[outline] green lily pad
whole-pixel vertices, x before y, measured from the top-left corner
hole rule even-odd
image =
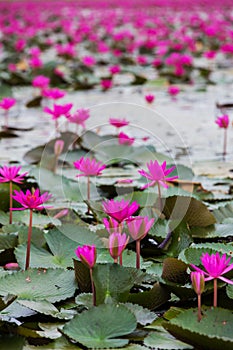
[[[17,295],[21,299],[40,301],[41,300],[46,300],[50,302],[57,302],[68,298],[74,295],[75,290],[77,286],[74,279],[74,275],[72,271],[65,271],[62,269],[53,269],[43,270],[31,269],[27,271],[20,271],[16,273],[6,276],[0,279],[0,295],[5,296],[8,294]]]
[[[178,316],[170,320],[170,322],[164,322],[163,326],[167,330],[174,336],[179,339],[188,343],[199,349],[208,350],[218,350],[222,348],[228,350],[232,349],[233,345],[232,325],[233,319],[233,315],[232,311],[226,309],[216,308],[212,308],[204,311],[202,319],[199,323],[197,317],[197,309],[190,309],[180,313]]]
[[[159,331],[160,332],[150,332],[150,333],[144,340],[144,345],[145,345],[154,350],[178,350],[193,349],[193,347],[178,340],[173,337],[167,332],[163,332]]]
[[[137,323],[134,314],[128,310],[124,305],[106,304],[95,307],[83,312],[75,317],[65,325],[62,331],[68,337],[77,342],[82,344],[88,348],[104,349],[114,347],[122,347],[128,344],[128,340],[120,338],[129,334],[135,330]]]

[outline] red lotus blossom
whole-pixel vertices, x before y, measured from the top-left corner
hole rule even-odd
[[[42,75],[39,75],[34,78],[32,82],[32,86],[40,89],[43,89],[47,88],[50,82],[50,78],[47,77]]]
[[[85,127],[85,122],[90,116],[90,111],[87,109],[79,109],[73,114],[69,114],[65,117],[67,118],[69,122],[74,123],[78,125],[81,125],[84,129]]]
[[[38,210],[42,210],[47,207],[48,209],[48,206],[44,206],[43,203],[49,200],[52,196],[52,195],[47,192],[43,193],[45,194],[40,195],[39,189],[36,189],[34,192],[29,190],[28,189],[24,195],[24,192],[20,190],[20,191],[15,190],[13,196],[11,197],[22,205],[22,208],[14,208],[14,210],[23,210],[28,209],[32,210],[34,209]]]
[[[117,128],[119,128],[129,125],[129,121],[125,120],[127,119],[114,118],[110,118],[109,121],[109,123],[113,126]]]
[[[197,271],[200,272],[204,273],[205,277],[205,281],[208,281],[214,279],[220,279],[225,282],[233,285],[233,281],[226,278],[222,276],[224,274],[228,272],[233,269],[233,264],[230,264],[231,258],[226,259],[226,254],[223,254],[221,258],[218,252],[217,253],[209,255],[208,253],[203,253],[201,258],[200,259],[206,271],[203,270],[192,264],[191,266]]]
[[[75,252],[77,256],[81,261],[81,262],[89,268],[92,269],[94,266],[96,262],[97,255],[96,248],[95,246],[84,245],[83,247],[79,246],[75,251]]]
[[[120,223],[121,223],[126,219],[131,216],[138,210],[139,206],[137,202],[135,201],[131,203],[127,200],[122,199],[121,201],[117,201],[113,199],[112,199],[102,203],[104,212],[111,217]]]
[[[153,102],[155,98],[155,96],[151,94],[149,94],[145,96],[146,103],[147,101],[149,104],[153,103]]]
[[[128,229],[131,236],[134,240],[142,240],[147,234],[153,225],[155,220],[154,219],[150,219],[147,217],[137,216],[135,217],[130,217],[126,219]]]
[[[68,115],[69,112],[73,105],[72,103],[67,103],[69,104],[59,105],[55,104],[53,105],[53,109],[51,109],[48,107],[44,107],[44,112],[48,113],[48,114],[52,115],[52,119],[54,120],[59,118],[59,117]]]
[[[0,183],[7,182],[13,182],[21,184],[23,182],[24,178],[27,174],[27,172],[23,173],[24,174],[19,174],[20,169],[21,171],[21,166],[18,167],[14,166],[10,167],[6,166],[3,166],[3,168],[0,168]]]
[[[87,158],[81,157],[79,160],[73,163],[74,165],[82,174],[78,174],[77,177],[86,176],[88,177],[93,176],[97,176],[101,175],[103,169],[104,170],[106,167],[106,165],[101,162],[98,162],[94,159]]]
[[[149,187],[154,186],[157,184],[161,185],[165,188],[168,188],[167,181],[172,181],[178,178],[178,176],[166,177],[177,167],[173,166],[167,170],[166,167],[166,161],[165,161],[160,165],[157,160],[153,161],[151,159],[150,163],[147,163],[147,167],[149,171],[149,172],[142,170],[137,171],[143,176],[147,178],[150,182],[143,186],[142,189],[148,188]]]
[[[130,137],[126,134],[122,132],[120,132],[118,136],[118,140],[119,144],[124,145],[132,145],[134,143],[135,139],[136,138],[132,138]]]
[[[16,101],[14,98],[8,97],[3,98],[0,102],[0,108],[5,109],[3,110],[7,111],[15,105]]]
[[[115,264],[117,261],[117,259],[122,253],[129,241],[129,237],[124,233],[121,234],[117,232],[113,232],[109,237],[109,251],[111,256],[114,260]]]
[[[228,115],[221,115],[223,116],[219,116],[215,121],[216,124],[221,128],[227,129],[229,125],[230,120]]]

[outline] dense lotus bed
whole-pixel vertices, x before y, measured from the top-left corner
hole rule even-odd
[[[0,140],[0,350],[56,349],[61,350],[122,348],[131,350],[162,349],[232,349],[233,299],[233,255],[232,134],[232,109],[233,17],[231,1],[188,1],[184,4],[180,1],[86,1],[0,2],[0,103],[1,123]]]

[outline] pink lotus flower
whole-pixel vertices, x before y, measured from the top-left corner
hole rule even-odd
[[[14,98],[8,97],[3,98],[0,102],[0,108],[5,109],[3,110],[7,111],[15,105],[16,101]]]
[[[113,75],[119,73],[120,73],[121,69],[119,65],[116,65],[109,67],[109,72]]]
[[[65,96],[66,94],[66,92],[62,90],[61,90],[58,88],[47,88],[42,91],[42,96],[43,96],[50,99],[56,100],[61,98]]]
[[[79,246],[75,251],[75,252],[77,256],[81,261],[84,265],[85,265],[90,269],[92,269],[94,266],[96,262],[97,255],[96,248],[95,246],[84,245],[83,247]]]
[[[135,139],[136,138],[132,138],[130,137],[126,134],[122,132],[120,134],[119,132],[118,139],[119,144],[124,145],[132,145],[134,143]]]
[[[120,256],[125,248],[129,241],[129,237],[124,233],[120,234],[120,233],[115,232],[111,234],[109,238],[109,251],[111,256],[114,260],[115,263],[117,263],[117,260]]]
[[[216,51],[207,51],[204,53],[204,57],[205,57],[210,60],[215,58],[217,53]]]
[[[41,68],[43,65],[43,63],[40,57],[38,56],[34,56],[29,59],[29,64],[32,69]]]
[[[50,82],[50,78],[47,77],[42,75],[39,75],[34,78],[32,82],[32,86],[40,89],[43,89],[47,88]]]
[[[58,44],[57,43],[56,48],[58,55],[67,57],[71,58],[69,57],[74,57],[76,53],[75,51],[75,47],[74,44],[70,43],[65,43],[67,44]]]
[[[131,203],[127,200],[122,199],[121,201],[116,201],[112,199],[102,203],[104,212],[112,218],[121,223],[126,219],[131,216],[138,210],[139,206],[137,202],[135,201]]]
[[[229,116],[227,115],[223,115],[219,117],[215,120],[215,122],[220,128],[222,128],[227,129],[229,125],[230,119],[229,121]]]
[[[192,283],[192,285],[196,294],[202,294],[204,290],[205,286],[205,282],[204,273],[202,272],[196,271],[192,271],[190,275]]]
[[[3,168],[0,168],[0,183],[7,182],[13,182],[21,184],[23,182],[24,178],[27,174],[27,172],[23,173],[24,174],[19,174],[20,169],[21,171],[21,166],[18,167],[14,166],[10,167],[6,166],[3,166]]]
[[[25,49],[26,45],[27,44],[25,40],[21,38],[19,38],[16,42],[14,46],[16,51],[21,52]]]
[[[149,104],[153,103],[153,102],[155,98],[155,96],[150,94],[146,95],[145,98],[146,102],[150,103]]]
[[[11,197],[22,205],[22,208],[14,208],[14,210],[23,210],[28,209],[32,210],[34,209],[38,210],[42,210],[47,207],[48,209],[48,206],[44,206],[43,203],[49,200],[52,196],[52,195],[47,192],[43,193],[45,194],[40,195],[39,189],[36,189],[34,192],[29,190],[27,190],[25,195],[21,190],[19,191],[15,190],[13,196]]]
[[[131,236],[134,240],[142,240],[147,234],[153,225],[155,220],[154,219],[150,219],[147,217],[137,216],[135,217],[130,217],[126,219],[128,229]]]
[[[75,167],[76,168],[81,172],[84,174],[80,174],[76,176],[78,177],[85,176],[89,177],[90,176],[97,176],[101,175],[103,169],[104,170],[106,167],[106,165],[101,162],[98,162],[94,159],[87,158],[81,157],[79,160],[73,163]]]
[[[85,122],[90,116],[90,111],[87,109],[79,109],[73,114],[69,114],[66,116],[69,121],[69,122],[74,123],[78,125],[81,125],[84,129],[85,127]]]
[[[73,103],[67,103],[69,104],[59,105],[55,104],[53,105],[53,109],[51,109],[48,107],[44,107],[44,112],[45,112],[51,115],[53,120],[57,119],[62,116],[67,116],[69,112],[73,105],[71,104]]]
[[[169,86],[168,88],[168,92],[171,96],[175,96],[180,92],[180,88],[176,86]]]
[[[114,232],[122,233],[121,232],[121,227],[118,222],[119,221],[117,221],[110,217],[109,219],[105,218],[102,219],[104,220],[102,220],[105,227],[109,234],[113,233]]]
[[[224,274],[228,272],[233,269],[233,264],[229,265],[231,258],[226,259],[226,254],[222,255],[222,257],[221,258],[218,252],[217,253],[209,255],[208,253],[203,253],[201,258],[200,259],[206,271],[203,270],[192,264],[191,265],[196,271],[201,272],[206,276],[205,281],[208,281],[214,279],[220,279],[225,282],[233,285],[233,281],[230,280],[222,276]]]
[[[129,121],[126,121],[126,119],[114,118],[110,118],[109,121],[109,123],[113,126],[117,128],[119,128],[129,125]]]
[[[148,188],[149,187],[154,186],[157,184],[161,185],[165,188],[168,188],[167,181],[172,181],[178,178],[178,176],[166,177],[177,167],[173,166],[167,170],[166,167],[166,161],[164,161],[160,166],[157,160],[153,161],[150,161],[150,163],[147,163],[147,167],[149,171],[149,172],[142,170],[137,171],[143,176],[152,182],[150,182],[142,187],[142,189]]]
[[[100,83],[102,88],[105,90],[107,90],[111,88],[113,84],[112,80],[110,79],[102,79]]]

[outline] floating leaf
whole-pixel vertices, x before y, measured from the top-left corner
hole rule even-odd
[[[148,324],[151,324],[158,316],[154,313],[147,309],[139,305],[128,303],[126,303],[122,305],[124,305],[134,314],[136,318],[138,323],[144,326]]]
[[[233,319],[233,312],[226,309],[216,308],[212,308],[204,311],[202,319],[199,323],[197,317],[197,309],[190,309],[185,311],[181,313],[170,321],[163,324],[165,328],[174,336],[179,339],[188,343],[199,349],[208,350],[218,350],[222,348],[228,350],[232,349],[233,345],[232,325]]]
[[[145,345],[154,350],[176,350],[193,349],[193,347],[178,340],[173,337],[167,332],[163,332],[159,331],[160,332],[150,332],[150,333],[144,340],[144,345]]]
[[[55,302],[66,299],[74,295],[75,290],[76,286],[74,279],[74,275],[72,271],[65,271],[62,269],[56,269],[40,270],[32,269],[27,271],[20,271],[16,273],[6,276],[0,279],[0,295],[5,296],[8,294],[17,295],[19,299],[34,300],[46,300],[51,302]]]
[[[163,270],[162,275],[161,277],[165,280],[176,283],[181,284],[185,284],[187,281],[188,276],[187,272],[187,268],[188,266],[183,262],[175,258],[166,258],[163,263]]]
[[[89,348],[101,348],[122,347],[128,344],[128,340],[120,338],[121,337],[131,333],[135,330],[137,323],[135,317],[124,305],[106,304],[87,310],[76,316],[69,322],[65,325],[62,331],[64,334],[73,340]]]

